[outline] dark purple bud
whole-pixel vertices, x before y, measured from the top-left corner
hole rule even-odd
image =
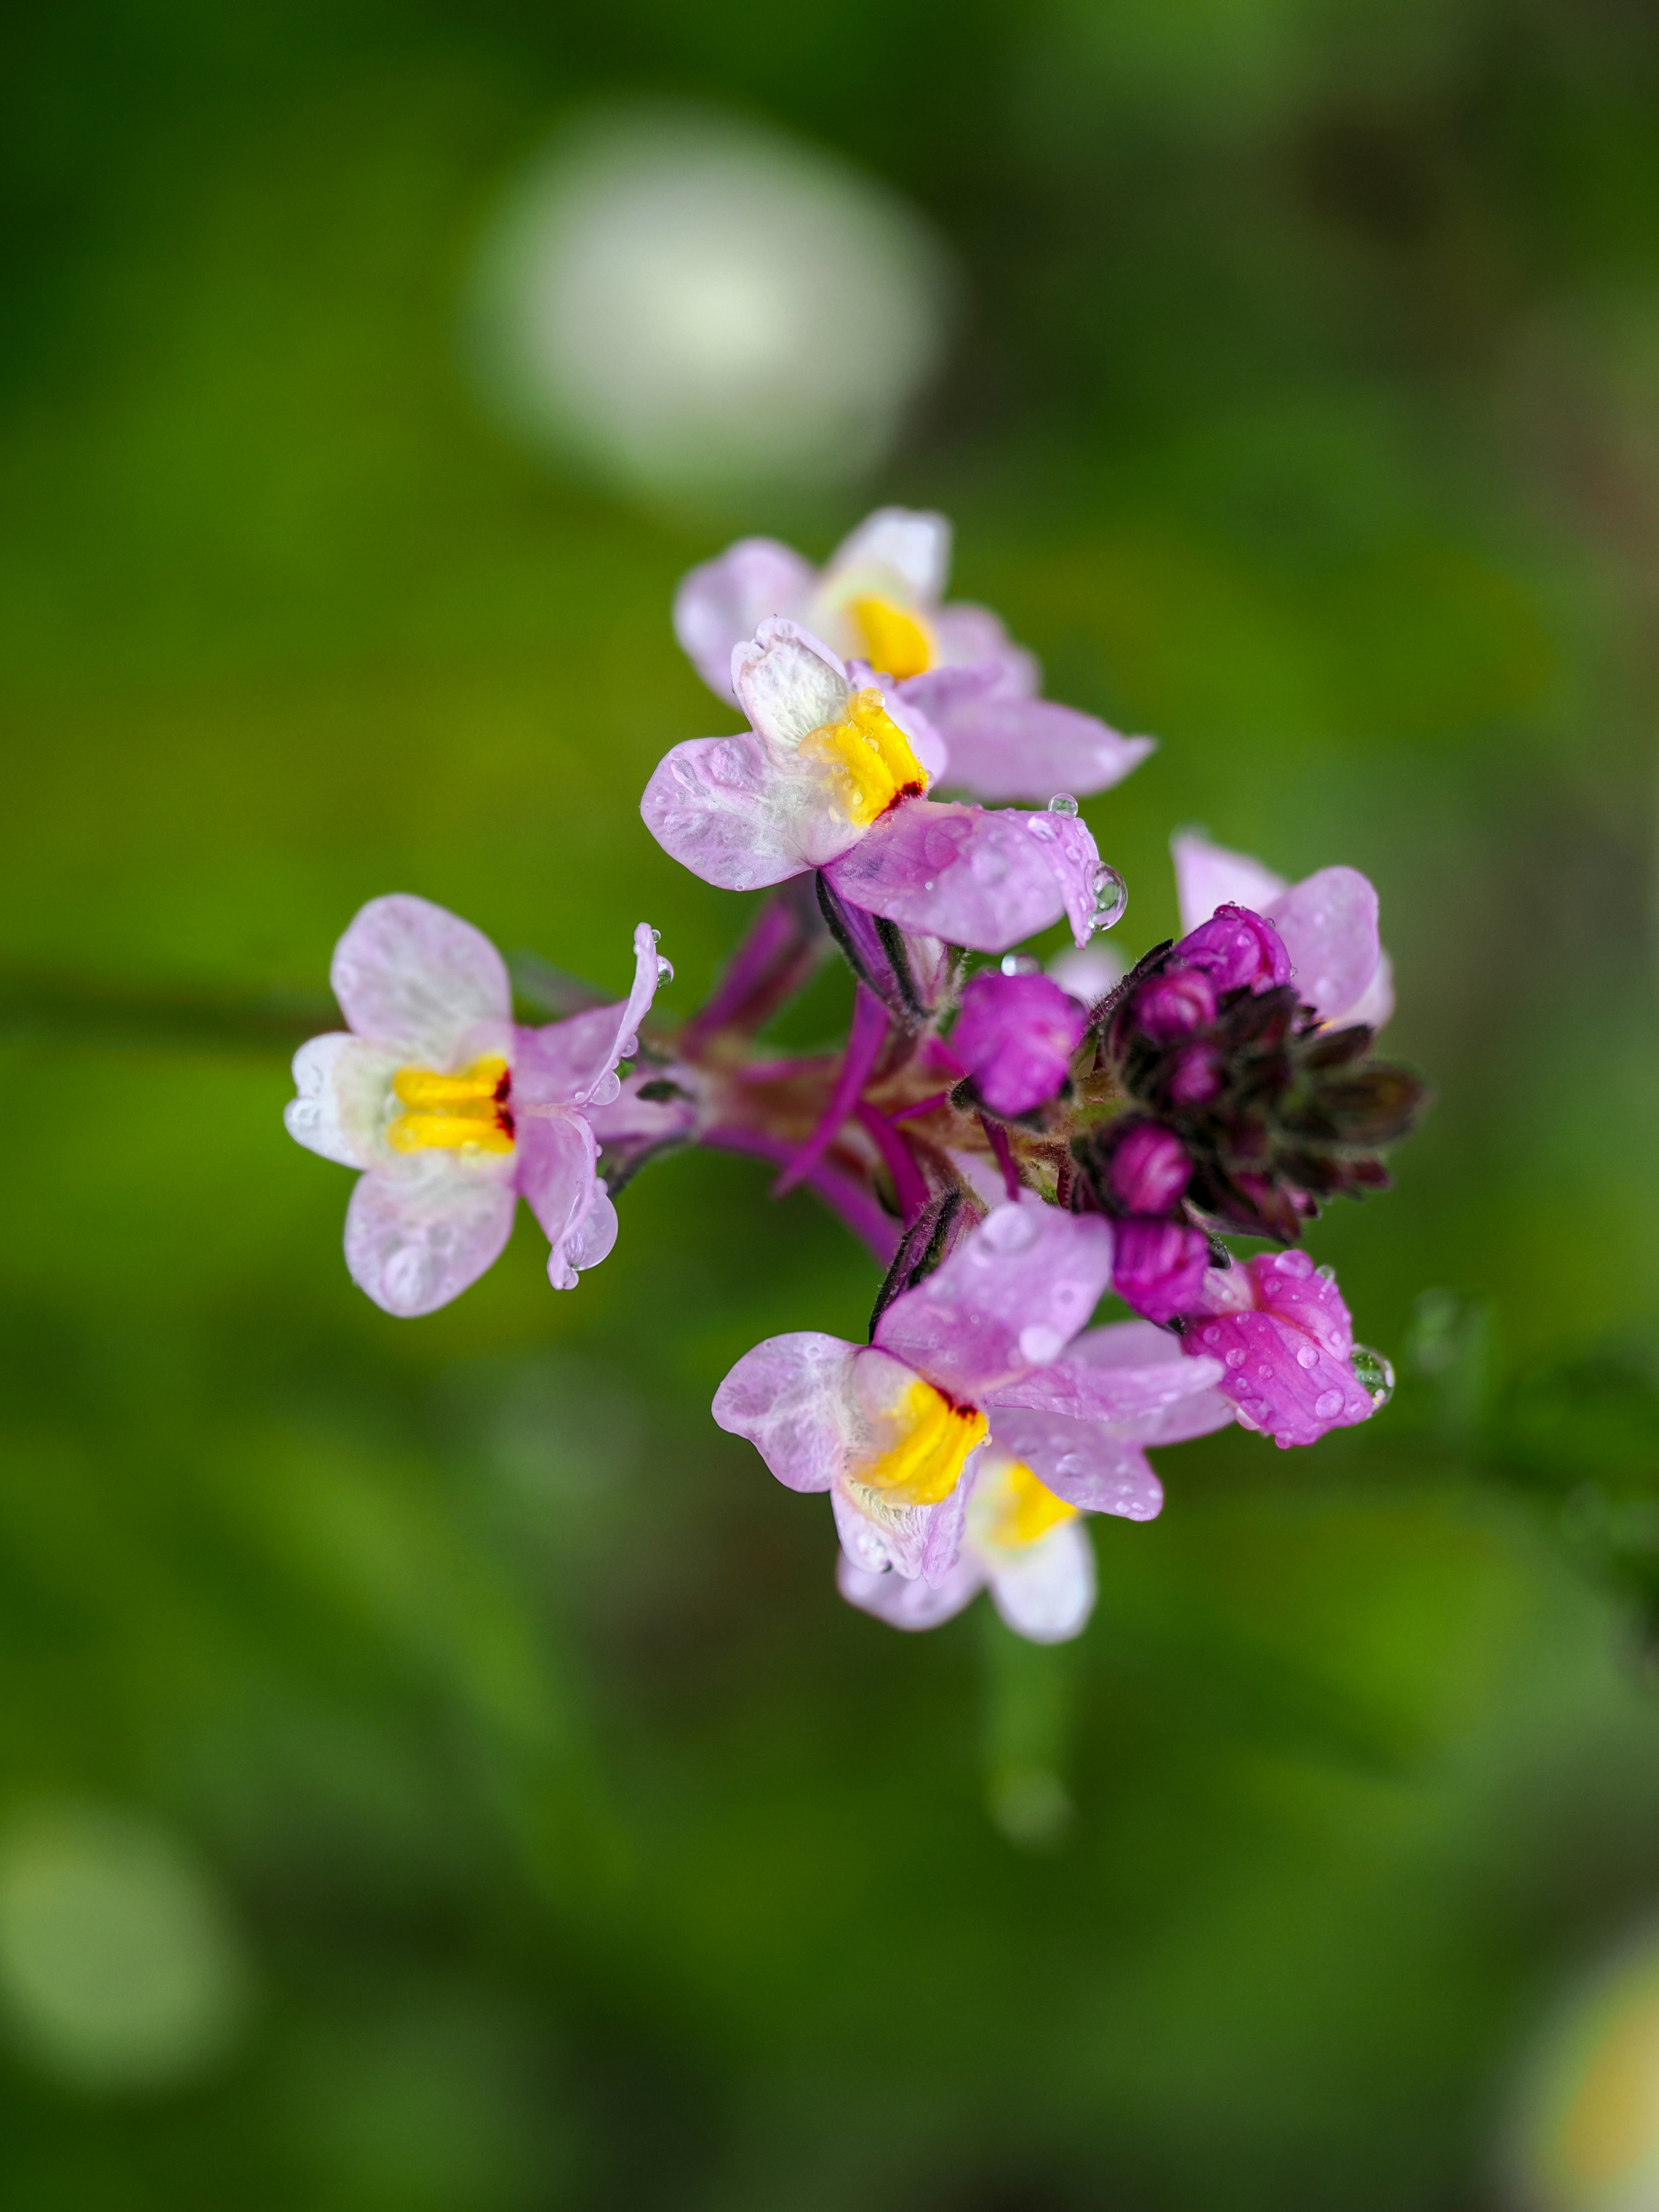
[[[1088,1010],[1047,976],[984,973],[968,982],[950,1047],[974,1081],[984,1103],[995,1113],[1009,1115],[1025,1114],[1055,1096],[1067,1078],[1071,1062],[1087,1026]]]
[[[1115,1223],[1113,1288],[1135,1311],[1155,1322],[1164,1323],[1200,1308],[1209,1256],[1208,1241],[1200,1231],[1170,1223],[1139,1217]]]
[[[1209,1026],[1216,1015],[1216,992],[1207,975],[1196,968],[1167,967],[1142,986],[1134,1000],[1134,1019],[1142,1031],[1156,1042],[1168,1042]]]
[[[1289,956],[1273,924],[1251,910],[1237,905],[1222,905],[1211,918],[1176,945],[1171,959],[1208,974],[1218,995],[1246,985],[1256,994],[1291,981]]]
[[[1192,1176],[1192,1163],[1184,1147],[1171,1133],[1150,1121],[1139,1121],[1127,1127],[1113,1152],[1107,1175],[1111,1192],[1130,1214],[1164,1213],[1181,1197]]]
[[[1170,1103],[1176,1108],[1189,1108],[1207,1103],[1223,1085],[1218,1052],[1211,1046],[1199,1042],[1182,1048],[1176,1056],[1169,1079],[1168,1093]]]

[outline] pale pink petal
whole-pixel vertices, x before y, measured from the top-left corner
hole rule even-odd
[[[873,1574],[890,1571],[904,1579],[918,1578],[938,1587],[947,1582],[957,1564],[969,1476],[966,1472],[949,1497],[935,1506],[895,1505],[884,1493],[842,1477],[833,1484],[831,1498],[837,1530],[845,1555],[854,1565]]]
[[[295,1140],[331,1161],[359,1169],[386,1162],[386,1150],[381,1138],[392,1080],[401,1057],[347,1033],[335,1032],[311,1039],[295,1054],[293,1074],[298,1095],[284,1109],[284,1125]]]
[[[593,1009],[560,1022],[518,1031],[512,1096],[517,1104],[550,1103],[609,1105],[621,1091],[614,1073],[620,1060],[636,1054],[638,1027],[652,1004],[665,966],[657,951],[657,933],[642,923],[633,934],[636,970],[629,1000],[621,1005]]]
[[[1387,951],[1382,952],[1373,978],[1357,1000],[1329,1018],[1334,1025],[1364,1024],[1379,1030],[1391,1018],[1395,1005],[1392,964]]]
[[[738,701],[761,740],[786,752],[793,752],[809,734],[842,717],[852,689],[844,664],[830,647],[793,622],[770,618],[761,624],[753,639],[738,647],[732,658],[732,685]]]
[[[1112,1238],[1103,1218],[1072,1216],[1029,1194],[996,1208],[922,1284],[897,1296],[884,1310],[874,1331],[876,1344],[913,1366],[958,1402],[976,1405],[1017,1378],[1060,1358],[1068,1343],[1088,1322],[1110,1276]]]
[[[830,1487],[845,1461],[847,1407],[855,1346],[818,1332],[800,1332],[768,1339],[738,1360],[720,1385],[713,1401],[713,1415],[719,1426],[752,1442],[778,1480],[798,1491],[821,1491]]]
[[[578,1262],[573,1253],[585,1248],[584,1230],[603,1193],[596,1175],[597,1144],[587,1121],[578,1113],[555,1107],[539,1111],[520,1111],[517,1116],[514,1168],[515,1185],[530,1205],[550,1242],[549,1275],[556,1289],[575,1288],[577,1264],[594,1264],[593,1259]],[[595,1255],[603,1258],[615,1234]],[[603,1241],[596,1236],[586,1243]]]
[[[855,845],[826,868],[833,887],[843,899],[909,929],[984,952],[999,954],[1067,915],[1079,942],[1087,942],[1093,914],[1093,879],[1099,861],[1085,824],[1063,816],[1001,811],[910,798],[890,808]]]
[[[966,667],[941,666],[907,681],[901,695],[926,714],[944,741],[949,757],[948,781],[981,799],[996,802],[1024,799],[1044,803],[1059,793],[1085,797],[1114,787],[1156,747],[1151,738],[1125,738],[1096,718],[1060,704],[1025,696],[1006,686],[1001,668],[994,663]]]
[[[1153,1519],[1161,1509],[1164,1493],[1139,1446],[1101,1423],[1070,1419],[1059,1413],[998,1407],[993,1412],[993,1436],[996,1444],[1025,1463],[1054,1494],[1083,1509],[1140,1521]]]
[[[1042,670],[1035,654],[1010,640],[1005,626],[994,611],[970,602],[951,602],[939,607],[930,618],[936,665],[954,667],[990,663],[995,666],[1000,684],[1013,696],[1035,696],[1042,687]]]
[[[1096,1568],[1092,1547],[1082,1522],[1071,1522],[1058,1527],[1019,1553],[1004,1554],[989,1576],[993,1601],[1006,1626],[1030,1641],[1054,1644],[1077,1637],[1086,1625],[1096,1602]]]
[[[1290,959],[1299,997],[1327,1020],[1336,1019],[1361,998],[1374,981],[1382,953],[1377,932],[1378,902],[1376,890],[1363,873],[1340,865],[1322,870],[1279,896],[1265,912],[1275,924]]]
[[[814,585],[814,571],[800,556],[780,542],[761,537],[738,540],[717,558],[691,570],[680,582],[673,605],[675,636],[705,681],[719,696],[735,700],[732,682],[732,654],[769,617],[794,615],[803,609]]]
[[[689,741],[673,747],[653,772],[640,805],[645,824],[665,851],[702,879],[726,890],[755,890],[781,882],[846,850],[860,836],[815,780],[793,775],[750,732],[732,737]]]
[[[1182,932],[1186,935],[1207,921],[1222,904],[1237,904],[1265,915],[1272,902],[1287,889],[1286,881],[1249,857],[1218,846],[1195,832],[1182,832],[1171,838]]]
[[[964,1557],[940,1584],[931,1585],[921,1578],[908,1578],[892,1572],[873,1573],[856,1565],[843,1549],[837,1558],[836,1581],[842,1595],[849,1602],[896,1628],[919,1632],[937,1626],[962,1611],[984,1585],[984,1571]]]
[[[870,514],[838,547],[823,570],[823,590],[840,599],[856,590],[863,579],[876,591],[890,578],[902,587],[907,600],[922,609],[931,608],[941,597],[949,572],[951,531],[947,518],[934,513],[886,507]]]
[[[345,1256],[351,1278],[386,1311],[402,1317],[427,1314],[450,1302],[489,1267],[506,1244],[512,1225],[516,1195],[510,1178],[490,1169],[468,1170],[436,1153],[409,1162],[407,1172],[374,1170],[360,1176],[349,1206],[345,1230]]]
[[[349,1025],[358,1036],[418,1064],[443,1068],[468,1033],[479,1026],[511,1021],[511,990],[505,963],[483,933],[439,906],[414,895],[395,894],[375,899],[360,910],[337,945],[331,970],[331,985]]]
[[[1183,1354],[1181,1340],[1146,1322],[1135,1320],[1091,1329],[1077,1337],[1062,1358],[997,1393],[996,1405],[1039,1409],[1079,1419],[1109,1422],[1119,1437],[1135,1443],[1170,1442],[1207,1432],[1232,1419],[1231,1408],[1215,1389],[1224,1372],[1218,1360]]]

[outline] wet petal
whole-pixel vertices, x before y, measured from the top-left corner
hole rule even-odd
[[[349,1034],[337,1032],[310,1039],[295,1054],[292,1068],[297,1095],[284,1109],[284,1125],[297,1141],[331,1161],[361,1169],[386,1162],[387,1151],[380,1139],[392,1079],[402,1055],[369,1044]]]
[[[1088,1322],[1110,1275],[1112,1238],[1103,1218],[1072,1216],[1029,1194],[997,1208],[920,1285],[902,1293],[884,1310],[874,1333],[877,1345],[907,1362],[959,1403],[982,1404],[989,1394],[1060,1357],[1071,1340]]]
[[[761,624],[753,639],[738,648],[732,659],[733,689],[757,736],[767,744],[791,753],[813,732],[841,719],[852,690],[843,662],[825,643],[792,621],[770,618]]]
[[[826,597],[842,598],[857,590],[866,579],[873,587],[889,578],[902,586],[906,599],[922,608],[932,608],[942,595],[951,563],[951,531],[948,519],[935,513],[887,507],[874,512],[855,528],[833,554],[823,573],[823,588]]]
[[[1189,933],[1211,918],[1221,904],[1236,904],[1264,915],[1271,911],[1272,902],[1287,889],[1286,881],[1249,856],[1228,850],[1191,831],[1176,834],[1171,842],[1182,934]]]
[[[1140,1443],[1173,1441],[1224,1425],[1231,1417],[1231,1407],[1215,1391],[1223,1372],[1219,1360],[1187,1355],[1179,1339],[1146,1321],[1111,1323],[1079,1336],[1061,1359],[997,1393],[997,1407],[1024,1407],[1112,1425],[1119,1437]]]
[[[643,923],[634,933],[635,978],[629,999],[623,1004],[593,1009],[557,1023],[518,1031],[518,1048],[514,1066],[514,1097],[521,1103],[561,1103],[586,1105],[607,1089],[614,1097],[618,1086],[606,1083],[621,1060],[637,1052],[637,1028],[652,1005],[663,973],[655,933]]]
[[[429,1313],[447,1304],[484,1273],[499,1255],[511,1231],[516,1199],[510,1177],[489,1168],[470,1169],[438,1156],[427,1155],[405,1173],[374,1170],[359,1178],[348,1208],[344,1253],[352,1278],[385,1311],[404,1317]]]
[[[817,777],[793,774],[750,732],[726,738],[692,740],[673,747],[653,773],[640,809],[647,827],[666,852],[701,878],[726,890],[754,890],[779,883],[843,853],[860,836]]]
[[[1364,874],[1344,866],[1319,871],[1277,898],[1267,912],[1277,927],[1291,963],[1299,996],[1327,1021],[1348,1018],[1347,1011],[1374,981],[1381,957],[1377,894]]]
[[[902,695],[920,707],[944,740],[949,757],[948,781],[981,799],[997,802],[1021,799],[1042,803],[1059,793],[1086,797],[1115,786],[1156,747],[1152,738],[1126,738],[1095,717],[1062,705],[1006,690],[1002,667],[993,663],[968,668],[942,667],[910,680]]]
[[[839,896],[901,926],[981,951],[999,954],[1067,915],[1079,942],[1086,942],[1093,918],[1093,873],[1099,862],[1087,826],[1062,816],[1001,811],[911,798],[890,808],[855,846],[826,870]]]
[[[1139,1447],[1100,1422],[1071,1419],[1057,1413],[997,1407],[992,1414],[994,1443],[1025,1464],[1057,1496],[1085,1510],[1109,1513],[1137,1521],[1151,1520],[1162,1510],[1163,1490]]]
[[[705,681],[718,696],[736,702],[732,677],[732,653],[770,617],[795,615],[803,609],[814,585],[814,571],[797,552],[780,542],[763,537],[738,540],[715,559],[691,570],[682,580],[674,599],[673,624],[677,639]]]
[[[610,1206],[596,1176],[598,1146],[590,1126],[580,1114],[557,1108],[547,1113],[520,1113],[515,1132],[514,1177],[518,1189],[530,1205],[550,1242],[549,1274],[555,1289],[575,1288],[577,1266],[594,1264],[611,1249],[615,1237],[613,1208],[608,1240],[605,1237],[603,1218],[589,1231],[588,1220],[601,1200]],[[578,1261],[575,1253],[591,1249],[593,1256]]]
[[[847,1449],[848,1400],[855,1346],[818,1332],[800,1332],[769,1339],[744,1356],[724,1378],[713,1401],[714,1418],[720,1426],[753,1443],[778,1480],[799,1492],[829,1489],[844,1463]]]
[[[511,991],[505,965],[495,947],[477,928],[437,905],[413,895],[396,894],[374,899],[359,911],[337,945],[331,972],[332,988],[351,1030],[410,1061],[440,1068],[447,1066],[468,1033],[483,1024],[504,1024],[511,1019]]]

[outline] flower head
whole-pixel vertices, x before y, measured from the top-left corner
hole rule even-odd
[[[1041,675],[1033,656],[1010,641],[998,617],[981,606],[942,601],[950,559],[950,525],[937,514],[885,507],[867,517],[818,572],[787,546],[767,538],[744,538],[684,578],[675,599],[676,635],[712,690],[735,698],[733,652],[774,616],[798,622],[845,659],[873,669],[929,721],[949,750],[949,783],[984,799],[1046,799],[1057,792],[1095,793],[1118,783],[1153,748],[1152,738],[1123,737],[1094,717],[1036,697]]]
[[[1335,866],[1322,870],[1292,886],[1249,857],[1217,847],[1195,833],[1183,832],[1171,841],[1182,927],[1195,933],[1224,905],[1250,909],[1273,926],[1302,1002],[1312,1007],[1328,1026],[1363,1024],[1374,1030],[1384,1025],[1395,1007],[1391,965],[1377,939],[1377,896],[1366,878],[1351,867]]]
[[[556,1287],[574,1287],[577,1270],[599,1263],[616,1242],[616,1213],[596,1175],[598,1147],[587,1112],[617,1096],[617,1063],[635,1049],[635,1032],[667,968],[645,925],[635,932],[635,976],[629,1000],[536,1030],[514,1026],[507,973],[497,951],[474,927],[418,896],[396,894],[373,901],[356,915],[337,946],[331,978],[349,1030],[311,1039],[293,1063],[297,1095],[284,1111],[289,1133],[312,1151],[362,1171],[348,1208],[344,1249],[352,1279],[387,1312],[412,1316],[447,1304],[488,1268],[506,1244],[519,1195],[529,1202],[550,1240],[549,1273]]]
[[[664,849],[708,882],[734,890],[760,888],[819,868],[840,899],[915,933],[987,952],[1000,952],[1066,915],[1079,945],[1093,933],[1101,866],[1091,835],[1074,814],[1000,812],[924,799],[945,758],[933,732],[887,687],[859,681],[830,647],[790,620],[773,619],[732,655],[733,686],[751,726],[737,736],[677,744],[653,771],[641,805],[644,821]]]

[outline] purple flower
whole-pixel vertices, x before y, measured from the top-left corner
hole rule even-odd
[[[1208,975],[1200,969],[1170,965],[1141,986],[1134,1000],[1134,1019],[1146,1036],[1161,1043],[1188,1036],[1209,1026],[1216,1013],[1216,990]]]
[[[684,578],[676,596],[673,623],[681,645],[718,696],[733,698],[732,654],[770,617],[795,620],[849,662],[863,662],[897,688],[899,697],[925,716],[949,747],[951,784],[984,799],[1044,799],[1063,791],[1088,796],[1121,781],[1154,746],[1150,738],[1124,738],[1096,718],[1037,698],[1041,674],[1032,655],[1011,641],[997,617],[978,605],[941,603],[950,559],[950,525],[939,515],[887,507],[870,515],[817,572],[789,547],[766,538],[744,539]]]
[[[838,1565],[838,1583],[848,1601],[899,1628],[923,1630],[954,1615],[986,1586],[1007,1626],[1035,1642],[1060,1641],[1079,1633],[1092,1609],[1095,1590],[1094,1558],[1079,1516],[1091,1510],[1145,1522],[1161,1510],[1162,1489],[1145,1455],[1147,1446],[1182,1441],[1227,1425],[1234,1411],[1215,1386],[1219,1364],[1187,1359],[1174,1339],[1143,1322],[1092,1329],[1073,1341],[1065,1359],[1010,1389],[991,1413],[991,1434],[977,1455],[957,1565],[937,1583],[870,1571],[843,1553]],[[1048,1402],[1029,1407],[1011,1402],[1023,1394]]]
[[[1112,1233],[1103,1219],[1071,1216],[1030,1194],[996,1208],[930,1275],[884,1307],[868,1347],[813,1332],[769,1339],[739,1360],[716,1392],[713,1414],[721,1426],[753,1442],[778,1480],[799,1491],[830,1490],[842,1545],[854,1566],[940,1583],[956,1561],[968,1488],[961,1478],[988,1431],[988,1409],[1055,1382],[1051,1371],[1091,1316],[1111,1273]]]
[[[1208,1240],[1201,1231],[1183,1223],[1140,1215],[1116,1222],[1113,1288],[1133,1310],[1151,1322],[1164,1324],[1191,1310],[1201,1292],[1209,1261]]]
[[[1258,994],[1290,981],[1290,959],[1273,925],[1249,908],[1231,904],[1218,907],[1211,919],[1181,939],[1171,951],[1171,972],[1196,971],[1206,975],[1218,996],[1246,986]]]
[[[1063,1085],[1088,1022],[1088,1010],[1046,975],[988,974],[975,976],[963,990],[961,1010],[951,1037],[951,1048],[975,1085],[980,1097],[993,1112],[1011,1116],[1026,1114],[1055,1096]]]
[[[588,1112],[618,1096],[617,1062],[636,1050],[636,1030],[669,967],[657,954],[655,933],[642,924],[635,933],[635,977],[629,1000],[537,1030],[514,1026],[507,972],[493,945],[471,925],[419,896],[395,895],[374,900],[356,916],[335,950],[331,981],[349,1030],[311,1039],[295,1057],[295,1097],[284,1111],[289,1133],[321,1156],[362,1170],[348,1208],[344,1249],[351,1277],[384,1310],[404,1316],[428,1313],[449,1302],[487,1269],[507,1241],[518,1196],[526,1199],[550,1240],[549,1274],[556,1288],[574,1287],[577,1272],[605,1258],[617,1237],[616,1212],[596,1174],[598,1147]]]
[[[708,882],[734,890],[759,888],[818,868],[839,898],[913,933],[984,951],[999,953],[1065,915],[1079,945],[1092,933],[1100,858],[1085,824],[1066,813],[999,811],[928,802],[923,795],[944,762],[936,737],[890,690],[855,683],[835,652],[791,621],[770,619],[732,655],[733,686],[752,726],[738,736],[690,741],[674,747],[653,774],[641,802],[642,818],[665,850]]]
[[[1329,1026],[1364,1024],[1376,1030],[1386,1023],[1395,1008],[1391,966],[1377,939],[1377,896],[1359,872],[1341,866],[1324,869],[1292,887],[1254,860],[1185,832],[1171,841],[1183,928],[1194,932],[1225,903],[1249,907],[1274,924],[1291,963],[1299,997]]]
[[[1334,1279],[1300,1250],[1266,1255],[1206,1277],[1201,1300],[1190,1316],[1181,1349],[1188,1355],[1222,1364],[1221,1389],[1235,1405],[1240,1422],[1273,1437],[1281,1448],[1314,1443],[1332,1428],[1368,1419],[1379,1401],[1354,1373],[1352,1319]]]

